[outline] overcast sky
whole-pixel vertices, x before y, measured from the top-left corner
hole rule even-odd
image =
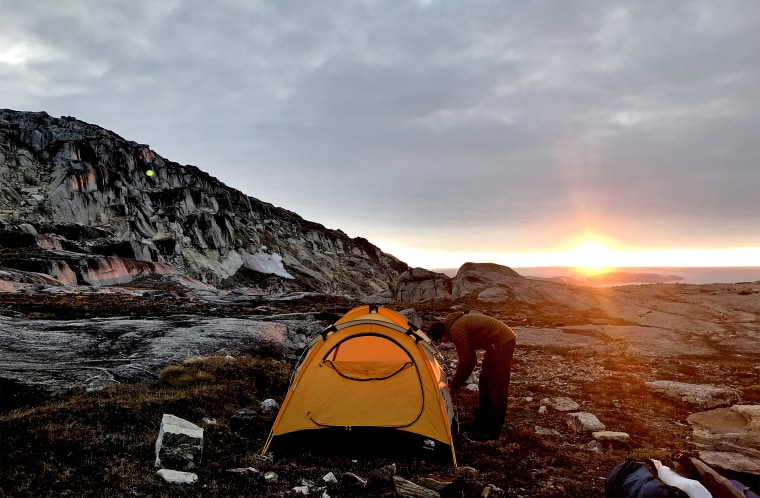
[[[429,1],[75,0],[0,0],[0,107],[76,117],[145,144],[170,161],[196,165],[232,187],[354,237],[364,237],[415,266],[432,267],[419,251],[537,253],[563,250],[589,232],[608,243],[632,250],[760,248],[760,4],[757,0],[579,1]]]

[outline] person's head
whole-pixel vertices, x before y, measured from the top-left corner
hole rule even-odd
[[[446,334],[446,328],[443,322],[435,322],[430,326],[429,331],[429,335],[432,341],[436,342],[440,342]]]

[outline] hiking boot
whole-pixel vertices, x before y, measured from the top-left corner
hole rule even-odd
[[[469,433],[466,436],[470,439],[477,442],[485,442],[494,440],[498,440],[499,437],[495,438],[483,432],[477,432]]]
[[[458,427],[458,434],[469,434],[474,433],[476,429],[472,423],[461,423]]]

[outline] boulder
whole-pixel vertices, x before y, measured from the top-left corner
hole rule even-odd
[[[203,429],[188,421],[170,414],[163,414],[159,434],[155,444],[155,466],[167,469],[186,471],[193,470],[201,461],[203,446]]]
[[[459,298],[482,292],[487,289],[496,288],[502,288],[505,296],[508,295],[506,290],[518,283],[524,282],[526,279],[510,268],[505,266],[492,263],[466,263],[461,266],[456,275],[452,280],[451,295],[454,298]],[[493,296],[496,291],[493,290],[488,293]]]

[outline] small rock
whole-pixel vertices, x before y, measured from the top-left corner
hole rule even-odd
[[[402,478],[398,476],[394,476],[394,496],[410,497],[417,498],[440,498],[441,495],[437,491]]]
[[[541,426],[535,426],[535,433],[541,436],[545,436],[557,438],[561,438],[562,434],[559,432],[553,429],[540,427]]]
[[[547,408],[545,405],[541,405],[538,411],[538,413],[541,415],[545,415],[547,412]]]
[[[607,430],[606,428],[598,419],[594,414],[585,412],[568,413],[566,421],[568,426],[573,430],[578,433],[601,431]]]
[[[338,484],[338,481],[336,477],[333,473],[334,472],[328,472],[324,477],[323,475],[322,480],[327,483],[332,484]]]
[[[292,491],[297,494],[302,495],[308,495],[311,489],[307,486],[297,486],[293,488],[292,487]]]
[[[243,468],[239,468],[229,469],[226,471],[232,473],[246,474],[259,475],[260,473],[261,472],[257,469],[252,467],[247,467]]]
[[[585,444],[583,447],[588,450],[597,453],[602,453],[602,449],[600,444],[597,440],[592,440]]]
[[[480,472],[477,470],[469,466],[461,466],[456,469],[456,475],[462,477],[467,480],[477,480],[479,476]]]
[[[366,484],[368,482],[355,474],[350,472],[346,472],[341,475],[341,482],[348,486],[353,486],[364,487]]]
[[[433,478],[427,477],[426,478],[422,478],[418,481],[420,485],[435,491],[439,491],[446,486],[451,483],[448,481],[439,481]]]
[[[264,480],[268,483],[274,483],[278,482],[279,478],[277,474],[273,471],[269,471],[264,474]]]
[[[505,495],[504,490],[498,487],[491,484],[487,484],[483,489],[480,496],[483,498],[500,497]]]
[[[230,427],[233,431],[250,430],[253,426],[258,417],[257,411],[250,409],[242,409],[233,415],[230,420]]]
[[[194,473],[178,471],[174,470],[166,469],[161,469],[157,471],[157,475],[164,479],[167,483],[176,484],[195,484],[198,480],[198,476]]]
[[[389,464],[373,471],[368,477],[365,487],[369,490],[380,490],[393,488],[394,484],[393,476],[395,476],[396,468],[396,464]]]
[[[260,409],[262,413],[269,413],[275,411],[279,411],[280,407],[278,403],[274,399],[269,399],[262,401],[260,405]]]
[[[549,407],[561,412],[568,412],[578,410],[580,407],[578,403],[569,398],[565,397],[558,397],[554,398],[545,398],[541,400],[541,405]]]
[[[623,432],[605,431],[597,431],[592,433],[592,437],[596,440],[601,442],[604,441],[616,442],[620,442],[624,443],[629,441],[630,437],[628,433]]]

